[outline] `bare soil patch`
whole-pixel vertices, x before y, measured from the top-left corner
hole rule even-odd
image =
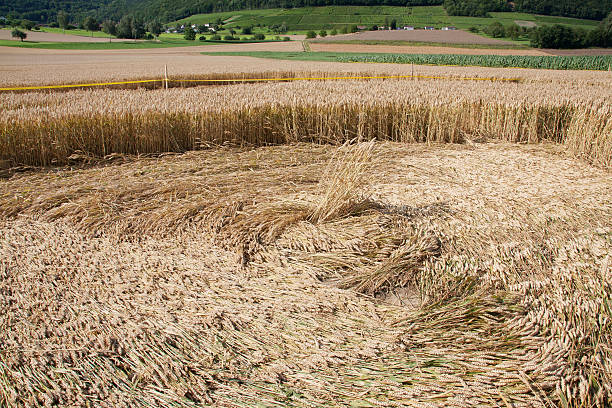
[[[537,27],[537,24],[534,22],[530,21],[518,20],[513,21],[518,25],[522,27],[533,28],[533,27]]]
[[[331,42],[335,40],[390,40],[405,41],[428,42],[456,44],[471,44],[494,45],[515,45],[514,43],[495,39],[487,38],[460,30],[451,30],[447,31],[441,30],[382,30],[378,31],[369,31],[330,37],[320,40]]]
[[[393,53],[416,54],[450,54],[473,55],[532,55],[537,56],[550,54],[536,49],[480,49],[441,47],[413,46],[380,45],[358,44],[335,44],[332,42],[317,42],[309,44],[312,51],[335,52],[352,52],[375,53]]]
[[[563,50],[555,49],[542,49],[542,51],[549,55],[568,56],[581,56],[604,55],[612,55],[612,48],[591,48],[587,49],[567,49]]]

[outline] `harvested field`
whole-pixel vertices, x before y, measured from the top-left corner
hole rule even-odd
[[[0,47],[0,85],[50,84],[95,81],[116,81],[137,78],[159,78],[163,76],[164,65],[168,66],[170,75],[180,75],[251,70],[260,71],[264,68],[270,69],[269,62],[247,58],[243,59],[212,58],[201,55],[202,51],[234,51],[238,50],[259,51],[303,51],[302,45],[298,42],[274,42],[269,43],[204,45],[187,47],[129,50],[55,50]]]
[[[344,41],[351,40],[383,40],[405,41],[460,44],[499,45],[516,45],[511,42],[484,37],[461,30],[451,30],[447,31],[441,30],[382,30],[378,31],[368,31],[330,37],[325,38],[317,41],[323,41],[332,42],[336,40],[340,40]]]
[[[81,36],[76,35],[35,31],[27,31],[27,41],[46,42],[85,42],[90,43],[109,42],[108,38]],[[11,36],[11,30],[5,29],[0,29],[0,40],[14,40]],[[112,42],[135,41],[133,40],[119,39],[113,38]]]
[[[578,56],[601,55],[612,55],[612,48],[590,48],[588,49],[573,49],[563,50],[543,49],[543,51],[550,55],[567,56]]]
[[[350,52],[373,53],[396,53],[419,54],[452,54],[475,55],[532,55],[536,56],[543,55],[551,55],[544,51],[536,49],[487,49],[440,47],[413,46],[397,45],[381,45],[359,44],[338,44],[331,42],[313,42],[309,44],[312,51],[329,52]]]
[[[62,169],[22,174],[0,183],[0,406],[203,406],[418,406],[608,406],[612,399],[611,311],[612,189],[609,172],[566,157],[556,145],[521,145],[502,143],[458,145],[378,143],[339,147],[304,144],[253,149],[218,149],[152,159],[120,159],[87,170]]]

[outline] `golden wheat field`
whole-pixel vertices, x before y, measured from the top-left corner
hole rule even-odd
[[[221,73],[210,67],[183,71],[172,89],[84,89],[0,94],[0,406],[205,407],[606,407],[612,405],[612,77],[606,72],[549,71],[417,66],[418,74],[443,78],[333,80],[239,83],[244,77],[277,78],[406,75],[406,67],[376,64],[295,63],[236,58],[235,65]],[[28,72],[4,80],[13,84],[31,83]],[[199,84],[200,79],[231,80]],[[108,78],[103,67],[97,79]]]
[[[297,52],[304,50],[300,41],[253,44],[230,44],[158,49],[110,50],[54,50],[0,47],[0,86],[24,86],[126,80],[163,78],[165,65],[171,78],[193,75],[199,76],[215,73],[258,73],[266,71],[278,71],[297,72],[301,71],[356,72],[373,72],[382,74],[407,75],[412,73],[412,67],[399,64],[378,64],[269,60],[257,58],[201,55],[201,52],[232,51],[274,51]],[[560,71],[528,69],[459,67],[414,66],[415,73],[422,75],[441,75],[491,77],[502,76],[520,77],[527,81],[537,80],[566,82],[572,80],[589,83],[593,81],[610,83],[612,79],[609,73],[586,71]],[[461,49],[456,49],[454,53],[462,53]]]

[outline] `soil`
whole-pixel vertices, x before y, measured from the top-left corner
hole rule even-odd
[[[369,31],[351,34],[341,35],[326,38],[320,41],[326,41],[331,42],[341,40],[387,40],[404,41],[429,42],[455,44],[508,45],[514,45],[514,43],[480,36],[459,30],[451,30],[447,31],[439,30],[382,30],[380,31]]]
[[[540,56],[549,54],[543,51],[535,49],[480,49],[427,46],[408,46],[386,45],[348,44],[337,44],[329,43],[310,43],[311,51],[342,52],[357,52],[380,53],[424,54],[450,54],[473,55],[523,55]]]

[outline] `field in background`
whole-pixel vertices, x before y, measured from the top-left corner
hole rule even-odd
[[[471,55],[538,55],[542,56],[551,55],[542,50],[530,48],[517,49],[513,48],[511,49],[486,46],[476,48],[469,46],[464,47],[440,43],[432,45],[425,43],[415,43],[400,41],[339,41],[314,42],[310,42],[308,46],[312,52],[338,53],[377,54],[383,53],[392,54],[404,53],[409,54],[448,54]]]
[[[100,43],[109,42],[108,36],[103,39],[99,32],[95,32],[96,36],[86,35],[85,31],[78,29],[79,33],[71,33],[68,31],[62,34],[62,30],[48,31],[44,29],[40,31],[26,31],[27,37],[26,42],[73,42]],[[8,40],[16,43],[21,41],[11,38],[11,30],[7,29],[0,29],[0,40]],[[113,37],[111,40],[118,42],[132,41],[134,40],[117,39]]]
[[[392,31],[386,30],[380,31],[372,31],[329,37],[317,41],[324,42],[333,42],[337,40],[346,41],[356,40],[359,41],[365,40],[380,41],[397,41],[416,42],[420,43],[427,42],[449,44],[470,44],[488,46],[513,46],[512,42],[479,36],[465,31],[457,30],[453,31],[433,30],[396,30]]]
[[[237,36],[241,41],[210,41],[210,35],[208,41],[202,41],[198,39],[194,41],[185,40],[182,35],[174,34],[161,34],[157,40],[132,40],[112,38],[92,37],[85,36],[67,31],[65,35],[57,32],[44,32],[28,31],[26,40],[24,42],[11,38],[10,30],[0,30],[0,46],[22,48],[69,50],[111,50],[186,47],[220,44],[218,43],[252,43],[271,42],[282,41],[275,35],[268,36],[265,40],[257,41],[251,40],[252,36]],[[302,38],[302,36],[291,36],[294,40],[297,37]]]
[[[467,29],[471,27],[482,29],[493,22],[498,21],[505,25],[509,25],[517,21],[524,21],[534,23],[538,25],[558,23],[587,29],[591,29],[598,25],[598,21],[549,16],[542,16],[523,13],[491,13],[491,18],[448,16],[442,6],[406,7],[378,6],[329,6],[325,7],[309,7],[293,9],[273,9],[251,10],[196,15],[177,21],[182,24],[188,22],[197,24],[208,23],[213,23],[219,19],[223,21],[231,19],[225,27],[247,26],[260,24],[265,26],[280,25],[284,22],[289,27],[289,33],[313,30],[340,28],[349,25],[384,25],[386,19],[396,19],[399,26],[409,25],[421,27],[426,26],[432,26],[439,28],[446,26],[454,26],[461,29]]]
[[[242,72],[261,72],[265,70],[351,72],[359,71],[403,75],[414,73],[420,75],[483,76],[489,77],[505,75],[519,77],[527,81],[588,82],[609,82],[609,75],[603,72],[560,72],[536,70],[500,71],[488,68],[475,68],[415,66],[400,64],[364,64],[335,62],[342,53],[305,53],[300,42],[276,42],[253,44],[212,44],[199,47],[176,47],[163,49],[105,50],[56,50],[9,48],[0,48],[0,86],[45,85],[163,78],[165,65],[171,78],[189,75],[204,75],[217,72],[237,73]],[[248,55],[282,58],[274,61],[249,57],[200,55],[204,52],[233,52]],[[268,54],[259,54],[262,50]],[[308,63],[301,61],[311,59]]]
[[[483,55],[465,53],[461,54],[385,54],[382,47],[380,53],[348,52],[294,52],[260,51],[245,52],[239,51],[231,52],[218,52],[210,51],[204,52],[205,55],[218,56],[247,56],[270,59],[314,61],[328,61],[358,63],[390,63],[405,64],[451,66],[486,67],[515,68],[549,69],[564,70],[592,70],[607,71],[612,63],[612,55],[555,56],[545,55],[507,55],[493,51]]]
[[[612,55],[612,48],[596,48],[563,50],[559,49],[541,49],[525,47],[514,47],[467,44],[453,44],[418,42],[386,40],[348,40],[337,39],[333,41],[308,41],[309,51],[335,52],[346,53],[344,52],[379,54],[384,53],[436,54],[490,55],[531,55],[582,56]]]

